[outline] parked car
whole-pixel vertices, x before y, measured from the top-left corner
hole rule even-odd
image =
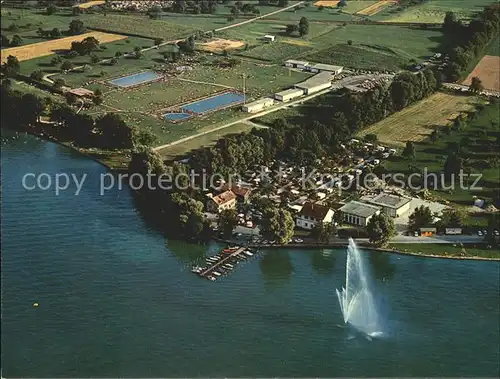
[[[419,236],[419,232],[417,231],[415,231],[414,234],[415,237],[418,237]]]
[[[493,232],[495,236],[499,236],[500,234],[498,230],[494,230]]]
[[[477,233],[478,235],[479,236],[483,236],[483,232],[480,230],[479,229]]]
[[[304,241],[300,238],[295,238],[294,241],[296,243],[301,243]]]

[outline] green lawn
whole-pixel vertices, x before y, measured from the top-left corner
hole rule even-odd
[[[425,244],[391,244],[387,247],[403,252],[426,255],[433,255],[447,257],[472,257],[491,258],[500,259],[500,249],[494,248],[488,249],[485,245],[477,244],[478,245],[465,244],[462,248],[460,245],[440,244]]]
[[[305,56],[308,60],[341,65],[348,67],[362,69],[381,69],[392,70],[406,67],[412,58],[417,61],[432,55],[438,51],[443,33],[439,30],[430,30],[412,29],[404,27],[379,25],[347,25],[312,39],[313,44],[324,48]],[[348,45],[348,41],[352,41],[352,45]]]
[[[462,189],[459,184],[454,191],[437,191],[437,195],[447,200],[463,205],[472,205],[474,195],[486,200],[490,204],[500,186],[500,171],[495,161],[498,157],[498,146],[495,141],[500,136],[498,109],[498,105],[487,105],[477,116],[476,118],[460,131],[453,132],[449,135],[442,133],[434,144],[430,139],[415,143],[416,151],[416,158],[415,165],[422,170],[427,167],[428,172],[442,172],[445,161],[454,143],[462,144],[465,159],[464,170],[468,169],[474,174],[481,174],[481,179],[476,186],[483,188],[475,191],[468,189]],[[389,172],[409,174],[409,160],[399,156],[394,156],[384,165]],[[473,183],[474,179],[470,179],[469,186]]]
[[[459,19],[467,21],[471,19],[476,12],[480,11],[483,7],[496,2],[495,0],[443,0],[439,1],[427,1],[420,5],[409,7],[399,12],[397,5],[372,17],[374,18],[387,21],[402,22],[443,23],[446,12],[450,11],[454,12]]]
[[[247,50],[240,53],[238,55],[252,58],[263,59],[280,64],[284,61],[291,58],[296,58],[307,53],[312,50],[313,50],[313,46],[301,45],[296,45],[291,43],[287,43],[278,41],[278,42],[258,46],[252,49]]]
[[[176,145],[174,145],[161,151],[161,156],[167,160],[172,160],[188,153],[202,146],[210,146],[215,144],[220,138],[233,134],[239,134],[251,131],[254,126],[243,123],[239,123],[232,126],[216,131],[204,135]]]

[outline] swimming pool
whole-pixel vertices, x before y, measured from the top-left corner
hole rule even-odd
[[[138,73],[126,76],[109,81],[110,84],[114,85],[119,87],[126,88],[150,82],[158,79],[162,77],[162,76],[152,71],[148,71],[144,72]]]
[[[221,94],[217,95],[204,99],[191,103],[185,105],[181,107],[182,110],[191,112],[201,114],[230,106],[244,101],[245,96],[239,93],[228,92]]]
[[[192,115],[188,113],[174,112],[170,113],[166,113],[164,116],[164,117],[166,120],[175,122],[176,121],[181,121],[189,118],[193,116]]]

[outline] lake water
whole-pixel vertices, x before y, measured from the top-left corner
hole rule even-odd
[[[188,269],[204,255],[216,251],[217,245],[203,247],[168,241],[147,228],[135,209],[128,190],[114,190],[99,196],[98,180],[106,170],[96,163],[55,144],[24,136],[2,143],[2,368],[4,377],[190,377],[194,376],[239,377],[428,376],[497,376],[499,372],[499,263],[429,259],[382,254],[367,254],[376,283],[375,292],[383,301],[388,336],[370,341],[344,327],[335,289],[343,285],[346,253],[342,250],[289,250],[269,251],[237,268],[233,274],[215,283],[195,277]],[[73,187],[57,196],[52,191],[27,191],[22,186],[22,177],[28,172],[89,174],[80,194],[75,197]]]

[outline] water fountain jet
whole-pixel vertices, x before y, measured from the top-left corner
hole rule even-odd
[[[336,290],[340,306],[345,324],[348,324],[358,331],[372,338],[379,337],[383,335],[380,317],[372,290],[371,278],[369,274],[366,270],[363,258],[353,239],[351,237],[347,251],[346,274],[345,286],[340,290]]]

